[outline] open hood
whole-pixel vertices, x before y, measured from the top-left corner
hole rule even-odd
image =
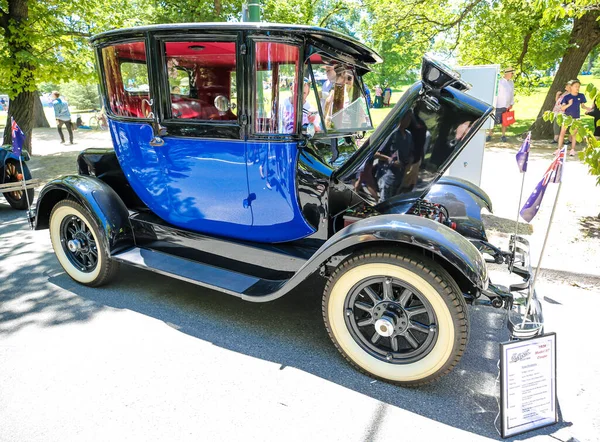
[[[359,197],[382,213],[404,213],[418,198],[422,198],[439,179],[484,123],[492,111],[491,105],[482,102],[464,93],[470,86],[460,79],[460,75],[445,66],[425,57],[422,72],[423,80],[410,87],[382,123],[371,136],[333,175],[335,182],[349,186]]]

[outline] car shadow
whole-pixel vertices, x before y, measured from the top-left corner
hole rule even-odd
[[[122,265],[118,278],[106,287],[94,289],[77,284],[65,274],[53,254],[47,231],[30,231],[23,214],[0,202],[0,335],[10,335],[30,325],[49,327],[74,322],[86,322],[107,308],[126,309],[157,319],[182,333],[226,349],[279,364],[281,370],[293,367],[363,394],[387,404],[472,433],[500,440],[493,424],[498,412],[497,362],[499,357],[498,343],[508,340],[504,311],[479,306],[470,308],[471,325],[470,342],[462,359],[454,370],[434,384],[414,389],[403,388],[372,379],[353,369],[337,351],[324,330],[321,309],[321,298],[324,282],[319,276],[306,281],[288,295],[269,303],[253,303],[150,272]],[[552,433],[571,423],[562,422],[554,426],[528,433],[532,436]]]
[[[486,307],[474,307],[470,309],[471,323],[470,343],[458,366],[450,373],[434,384],[414,389],[403,388],[375,380],[354,370],[336,350],[324,329],[321,310],[321,295],[325,281],[317,277],[306,281],[288,295],[269,303],[256,303],[246,302],[234,297],[132,267],[122,267],[119,278],[107,289],[90,289],[77,284],[63,273],[49,278],[50,282],[95,304],[134,311],[160,320],[178,331],[226,349],[279,364],[281,370],[294,367],[366,395],[385,403],[467,431],[491,438],[500,439],[494,428],[494,421],[498,413],[497,384],[499,351],[498,343],[508,340],[504,312]],[[557,430],[557,425],[530,433],[531,435],[550,434]]]

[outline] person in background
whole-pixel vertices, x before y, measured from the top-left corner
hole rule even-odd
[[[382,98],[383,92],[380,86],[378,85],[376,85],[375,90],[375,97],[374,108],[381,108],[382,106]]]
[[[314,124],[315,131],[319,133],[322,129],[319,115],[317,110],[315,110],[307,100],[311,90],[310,82],[307,78],[303,78],[303,97],[302,120],[303,130],[311,123]],[[295,113],[293,95],[284,100],[280,109],[279,110],[279,133],[292,133],[295,131],[294,122],[294,115]]]
[[[572,79],[565,84],[564,92],[557,91],[555,99],[555,104],[553,110],[555,116],[553,124],[554,135],[554,139],[552,145],[558,143],[558,138],[560,134],[561,128],[557,123],[556,118],[559,114],[563,114],[561,102],[564,97],[565,96],[570,93],[571,89]]]
[[[323,84],[321,90],[321,94],[320,98],[322,109],[325,105],[325,103],[336,81],[337,75],[335,71],[335,66],[326,64],[324,66],[325,72],[327,79]]]
[[[389,107],[391,99],[392,94],[392,90],[387,83],[384,87],[383,94],[383,104],[385,107]]]
[[[65,101],[60,98],[60,94],[57,90],[52,93],[52,103],[54,110],[57,123],[57,129],[61,139],[61,144],[64,144],[65,142],[64,136],[62,130],[62,126],[65,125],[69,134],[69,138],[70,144],[74,144],[73,141],[73,131],[71,119],[71,115],[69,110],[68,105]]]
[[[599,128],[598,124],[600,121],[600,110],[599,110],[595,100],[592,103],[592,109],[591,111],[587,111],[586,114],[592,116],[594,119],[594,135],[596,138],[600,137],[600,126]]]
[[[514,75],[514,68],[509,67],[504,70],[503,78],[500,79],[498,86],[498,91],[496,103],[495,125],[501,125],[502,127],[502,142],[507,142],[506,133],[506,126],[502,125],[502,117],[505,112],[512,110],[514,103],[514,83],[512,79]],[[494,131],[492,127],[485,141],[490,141]]]
[[[364,91],[367,104],[367,108],[371,108],[372,103],[371,102],[371,95],[370,90],[367,85],[368,84],[364,83]]]
[[[570,93],[564,96],[561,101],[561,108],[565,115],[576,119],[580,119],[580,113],[581,107],[591,112],[592,108],[585,105],[586,101],[585,95],[579,93],[580,85],[579,80],[572,80]],[[557,151],[560,151],[564,143],[564,137],[568,128],[567,126],[563,125],[560,132],[558,142],[558,147]],[[571,149],[569,153],[570,156],[575,156],[577,130],[575,130],[571,135]]]

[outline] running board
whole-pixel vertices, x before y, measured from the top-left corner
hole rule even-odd
[[[239,297],[244,298],[266,295],[275,291],[284,285],[287,280],[279,281],[267,280],[198,262],[193,261],[157,251],[135,247],[119,253],[112,255],[112,259],[117,261],[205,287]]]

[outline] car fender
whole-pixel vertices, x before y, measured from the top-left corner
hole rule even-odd
[[[440,186],[444,186],[449,188],[452,186],[457,187],[463,189],[478,198],[479,201],[481,201],[481,206],[486,208],[490,213],[493,213],[492,207],[492,203],[491,199],[485,191],[478,186],[466,180],[456,177],[447,176],[443,176],[437,181],[436,185]]]
[[[48,229],[51,211],[58,202],[67,198],[74,199],[89,211],[99,227],[105,234],[105,246],[110,254],[114,253],[134,245],[133,235],[126,206],[114,190],[108,185],[95,177],[78,175],[69,175],[50,181],[41,191],[37,201],[34,230]]]
[[[324,243],[293,277],[288,280],[277,290],[265,296],[260,285],[252,288],[241,296],[245,299],[253,301],[268,301],[284,295],[336,256],[341,256],[360,251],[363,248],[375,246],[405,245],[411,248],[429,252],[445,264],[444,267],[456,270],[449,273],[459,273],[465,278],[479,291],[488,287],[488,276],[486,263],[480,252],[464,237],[455,231],[435,221],[412,215],[391,214],[371,217],[352,224],[341,230]]]
[[[491,212],[491,202],[487,196],[483,191],[475,193],[470,188],[450,182],[445,181],[436,183],[425,197],[425,199],[431,202],[443,205],[447,210],[451,221],[455,223],[457,232],[466,237],[480,240],[487,241],[487,236],[481,214],[481,210],[484,208]]]

